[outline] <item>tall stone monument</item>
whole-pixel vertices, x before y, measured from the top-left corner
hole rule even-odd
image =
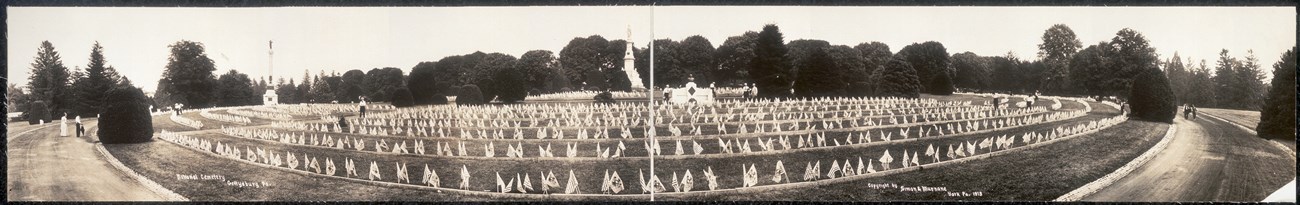
[[[263,105],[274,105],[278,104],[278,96],[275,92],[275,85],[272,84],[267,87],[268,90],[266,92],[263,96]],[[268,40],[268,83],[269,85],[272,79],[274,79],[269,76],[273,76],[273,42]]]
[[[646,90],[646,87],[643,85],[642,80],[635,68],[635,58],[633,54],[633,48],[634,46],[631,37],[632,33],[629,25],[627,29],[627,33],[628,37],[626,39],[627,45],[626,45],[623,70],[626,74],[631,85],[632,90],[637,91],[641,91]]]

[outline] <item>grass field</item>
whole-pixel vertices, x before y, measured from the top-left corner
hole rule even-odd
[[[822,186],[809,189],[789,189],[753,194],[682,198],[658,198],[662,200],[965,200],[1045,200],[1054,198],[1113,170],[1150,146],[1167,125],[1156,123],[1126,122],[1096,133],[1010,154],[960,164]],[[423,189],[397,188],[266,168],[233,159],[206,154],[170,143],[158,140],[150,143],[127,145],[107,145],[108,150],[130,167],[171,189],[194,200],[420,200],[434,201],[489,200],[478,195],[446,194]],[[567,170],[574,170],[580,183],[580,192],[590,194],[599,193],[603,170],[618,171],[625,184],[624,194],[641,192],[637,177],[638,172],[649,172],[649,157],[607,159],[467,158],[392,154],[288,144],[230,136],[211,130],[191,135],[237,147],[258,147],[283,155],[287,152],[315,157],[323,164],[325,158],[334,159],[339,171],[335,175],[365,180],[370,162],[378,162],[384,182],[394,182],[394,163],[405,163],[413,184],[420,184],[424,164],[429,165],[441,178],[441,186],[455,188],[460,184],[460,166],[468,167],[472,174],[469,191],[494,191],[495,174],[499,173],[508,181],[515,173],[528,174],[536,184],[539,172],[555,172],[562,187],[568,179]],[[656,174],[667,183],[674,173],[680,174],[689,169],[697,176],[695,190],[706,190],[700,170],[710,167],[717,172],[720,188],[726,189],[739,187],[742,164],[755,164],[759,171],[760,186],[769,184],[775,161],[783,160],[792,182],[800,182],[804,163],[820,161],[828,167],[830,160],[877,158],[886,150],[900,158],[902,151],[923,152],[927,144],[941,145],[964,142],[1002,135],[1017,135],[1027,132],[1045,132],[1059,126],[1071,125],[1116,115],[1118,110],[1092,102],[1093,111],[1087,115],[1062,121],[1037,124],[986,133],[921,139],[917,141],[891,145],[880,144],[805,150],[779,154],[731,155],[703,158],[689,157],[656,159]],[[980,196],[949,196],[947,192],[901,192],[896,189],[869,189],[868,184],[886,184],[943,187],[958,194],[980,193]],[[179,179],[178,175],[219,175],[230,181],[266,182],[272,185],[258,188],[234,186],[214,180]],[[154,117],[155,130],[184,131],[193,130],[172,122],[165,116]],[[345,176],[343,166],[344,158],[356,161],[358,176]],[[931,96],[943,100],[985,100],[975,96]],[[195,112],[192,119],[205,121],[205,130],[220,128],[207,123],[216,121],[204,118]],[[671,153],[675,148],[673,141],[662,141],[665,152]],[[491,200],[536,199],[534,195],[530,197],[491,198]],[[556,155],[563,155],[563,143],[552,149]],[[712,140],[700,140],[705,147],[716,148]],[[1065,109],[1080,109],[1078,103],[1068,102]],[[639,141],[627,146],[641,148]]]

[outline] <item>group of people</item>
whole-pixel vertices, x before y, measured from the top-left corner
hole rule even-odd
[[[1189,104],[1185,104],[1183,107],[1183,111],[1185,119],[1196,119],[1196,113],[1197,115],[1196,107],[1193,105]]]
[[[74,122],[75,136],[79,137],[85,135],[85,129],[81,121],[80,116],[76,116]],[[68,114],[65,112],[60,122],[60,136],[64,137],[68,136]]]

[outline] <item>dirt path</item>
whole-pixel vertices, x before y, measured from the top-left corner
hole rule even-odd
[[[156,201],[163,199],[112,167],[94,151],[94,145],[88,138],[59,137],[58,125],[41,127],[27,133],[9,132],[7,155],[7,185],[6,189],[8,200],[17,201]],[[89,129],[97,124],[94,120],[83,120]]]
[[[1253,136],[1225,122],[1204,118],[1186,120],[1180,117],[1174,121],[1178,124],[1177,134],[1169,146],[1148,162],[1117,182],[1085,198],[1086,201],[1258,201],[1293,179],[1296,173],[1294,167],[1295,159],[1287,156],[1288,151],[1271,145],[1265,140]]]

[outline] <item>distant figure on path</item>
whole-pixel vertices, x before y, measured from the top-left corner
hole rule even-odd
[[[360,118],[364,118],[366,113],[366,105],[367,105],[364,97],[362,97],[360,98],[359,109],[359,116]]]
[[[995,110],[999,108],[1001,101],[1001,100],[1000,96],[996,95],[997,94],[993,95],[993,102],[992,100],[993,109]]]
[[[344,129],[348,129],[348,125],[346,121],[346,116],[341,115],[337,118],[339,118],[338,125],[341,130]],[[343,132],[348,132],[351,130],[343,130]]]
[[[1197,118],[1197,111],[1195,106],[1194,105],[1190,105],[1190,112],[1192,120]]]
[[[66,137],[67,136],[68,129],[67,131],[68,126],[67,119],[67,113],[65,112],[60,121],[60,136]]]
[[[743,96],[744,99],[748,99],[753,97],[754,93],[754,88],[752,84],[751,82],[751,84],[747,84],[744,91]]]

